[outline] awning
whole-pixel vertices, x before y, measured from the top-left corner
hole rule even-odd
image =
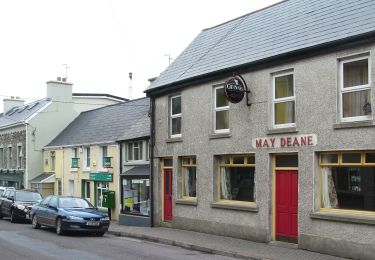
[[[149,176],[150,174],[150,166],[148,165],[144,166],[136,166],[128,170],[121,173],[121,176]]]
[[[39,175],[30,181],[32,183],[55,183],[55,174],[49,173],[43,173]]]

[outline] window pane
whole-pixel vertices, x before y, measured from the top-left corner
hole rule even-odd
[[[224,88],[217,88],[216,91],[216,105],[217,109],[219,107],[224,107],[229,105],[224,93]]]
[[[338,164],[338,154],[322,154],[321,157],[321,163],[326,164]]]
[[[220,198],[226,200],[231,200],[253,202],[254,200],[254,183],[255,167],[220,167]]]
[[[365,156],[365,163],[375,163],[375,153],[366,153]]]
[[[333,208],[355,210],[362,210],[375,211],[375,167],[336,167],[330,168],[325,166],[322,170],[322,199],[324,208]]]
[[[343,64],[344,76],[344,88],[356,86],[364,85],[368,84],[368,61],[369,60],[365,59],[364,60],[360,60],[346,63]]]
[[[216,114],[216,130],[227,129],[229,129],[229,111],[227,110],[223,111],[217,111]]]
[[[135,145],[134,148],[134,160],[140,160],[139,155],[139,147]]]
[[[183,184],[183,196],[194,197],[196,197],[196,168],[194,167],[183,167],[183,175],[184,173],[183,179],[184,183]]]
[[[173,166],[173,160],[171,159],[165,159],[163,160],[164,164],[165,167],[169,167]]]
[[[133,160],[133,143],[129,143],[128,146],[128,159],[129,161]]]
[[[244,164],[244,156],[234,156],[233,159],[233,164]]]
[[[149,179],[123,179],[123,211],[126,213],[147,216],[149,216],[150,212]]]
[[[181,114],[181,96],[177,96],[179,97],[174,97],[171,99],[172,105],[172,115],[179,114]]]
[[[277,155],[276,158],[276,167],[298,167],[298,155]]]
[[[370,90],[364,90],[362,91],[358,91],[346,93],[343,93],[342,101],[343,103],[343,117],[350,117],[361,116],[370,115],[371,113],[371,97]]]
[[[190,158],[186,157],[182,159],[182,164],[185,165],[189,165],[190,163]]]
[[[196,157],[193,157],[192,160],[192,164],[195,165],[196,165]]]
[[[182,134],[181,133],[181,117],[177,117],[179,118],[172,118],[172,135]]]
[[[361,153],[343,153],[342,156],[342,162],[345,163],[361,163]]]
[[[278,77],[275,78],[275,97],[276,99],[283,98],[287,97],[294,96],[294,92],[293,87],[294,89],[293,82],[293,74],[289,74],[291,75],[287,75]]]
[[[275,123],[276,125],[281,124],[295,123],[295,103],[294,101],[290,101],[288,102],[276,103],[275,106]]]
[[[143,160],[143,152],[142,147],[143,149],[143,144],[140,140],[139,145],[139,160]]]
[[[255,164],[255,156],[250,156],[248,157],[247,158],[247,164]]]
[[[221,159],[220,163],[223,164],[230,164],[230,157],[228,156],[222,156]]]

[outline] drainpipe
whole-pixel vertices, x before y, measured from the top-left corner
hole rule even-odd
[[[26,159],[25,164],[24,177],[23,175],[24,181],[24,186],[27,190],[28,186],[28,159],[29,155],[28,140],[29,142],[28,134],[29,130],[28,129],[28,124],[26,123],[24,123],[26,129],[25,148],[25,153]]]
[[[119,169],[119,188],[120,204],[121,210],[120,208],[120,213],[121,215],[123,204],[122,206],[123,197],[122,180],[122,176],[123,160],[123,141],[119,141],[121,142],[118,142],[120,151]]]
[[[150,97],[150,106],[151,114],[150,135],[150,147],[151,151],[150,166],[150,182],[151,206],[151,227],[154,227],[154,191],[153,187],[154,183],[154,156],[155,136],[155,99],[154,97]]]

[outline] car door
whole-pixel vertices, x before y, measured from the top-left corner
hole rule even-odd
[[[15,191],[11,190],[8,194],[4,201],[3,200],[2,207],[2,214],[5,216],[10,216],[11,208],[13,201],[15,197]]]
[[[55,225],[55,221],[57,217],[58,209],[57,210],[58,202],[58,198],[55,196],[53,196],[49,201],[45,209],[45,217],[46,225],[54,227]]]
[[[40,224],[46,225],[47,220],[46,219],[46,208],[48,205],[49,200],[54,196],[49,196],[44,199],[38,205],[34,207],[34,213],[38,218],[39,225]]]

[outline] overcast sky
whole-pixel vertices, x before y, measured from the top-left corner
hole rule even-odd
[[[17,96],[29,101],[46,97],[46,82],[59,76],[66,77],[64,63],[69,67],[67,71],[68,81],[73,83],[73,93],[105,93],[129,98],[129,72],[133,72],[132,97],[137,98],[144,96],[143,92],[148,85],[148,79],[159,75],[169,65],[169,56],[175,59],[199,33],[203,29],[219,24],[280,1],[280,0],[117,0],[14,0],[0,2],[0,99]],[[1,103],[0,112],[4,109]]]

